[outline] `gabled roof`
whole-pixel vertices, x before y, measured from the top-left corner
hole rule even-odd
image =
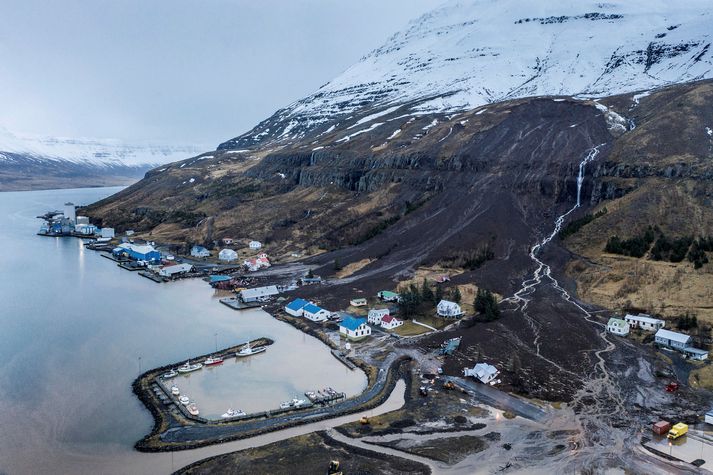
[[[279,294],[278,288],[274,285],[270,285],[272,286],[267,286],[249,289],[243,290],[241,292],[241,296],[244,298],[255,298],[262,297],[271,296]]]
[[[296,311],[302,309],[307,305],[310,303],[304,299],[298,298],[289,303],[286,307],[288,309]]]
[[[660,329],[656,332],[655,337],[666,339],[674,341],[681,343],[686,343],[692,338],[688,335],[683,334],[664,329]]]
[[[394,320],[395,319],[394,317],[390,315],[386,315],[381,319],[382,323],[388,323]]]
[[[448,306],[457,306],[459,305],[455,302],[445,300],[441,300],[438,305],[439,306],[443,305],[441,304]]]
[[[623,327],[627,325],[627,324],[628,323],[623,320],[618,318],[614,317],[610,318],[608,322],[608,326],[610,326]]]
[[[352,331],[356,330],[361,325],[366,323],[366,320],[362,318],[357,318],[351,317],[346,319],[340,323],[340,326]]]
[[[636,321],[641,322],[652,324],[665,323],[665,321],[660,319],[653,318],[646,314],[641,314],[637,315],[627,314],[624,319],[632,319]]]
[[[310,302],[306,305],[303,308],[304,311],[310,313],[317,313],[323,309],[316,305]]]
[[[386,290],[385,291],[381,291],[379,292],[382,296],[387,297],[396,297],[399,295],[395,292]]]

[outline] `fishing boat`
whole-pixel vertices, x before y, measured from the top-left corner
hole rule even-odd
[[[172,369],[169,372],[165,373],[160,377],[165,380],[170,379],[177,376],[178,374],[178,372]]]
[[[190,399],[185,395],[183,395],[179,397],[179,401],[182,405],[186,406],[190,403]]]
[[[198,406],[194,403],[190,403],[187,407],[188,412],[192,415],[194,416],[198,416],[199,415],[199,411]]]
[[[225,413],[220,416],[223,418],[231,418],[241,416],[245,416],[246,414],[244,411],[240,410],[235,410],[231,408],[229,408]]]
[[[217,365],[222,364],[224,360],[223,359],[222,357],[209,357],[204,361],[205,366],[213,366]]]
[[[306,401],[302,399],[298,399],[294,398],[296,399],[292,399],[291,404],[294,407],[300,407],[306,404]]]
[[[199,370],[204,366],[200,363],[191,364],[189,359],[184,365],[183,365],[178,368],[178,372],[181,373],[187,373]]]
[[[172,385],[170,389],[171,390],[171,394],[175,396],[179,396],[180,395],[180,391],[178,387],[176,385]]]
[[[291,401],[285,401],[280,404],[280,409],[287,409],[291,407]]]
[[[237,357],[245,357],[249,356],[266,351],[267,348],[264,346],[251,347],[250,342],[249,342],[239,350],[236,354]]]

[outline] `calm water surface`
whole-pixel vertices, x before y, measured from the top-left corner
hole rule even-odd
[[[0,473],[163,473],[170,471],[169,454],[153,455],[137,454],[131,445],[151,429],[151,417],[131,392],[130,384],[140,371],[215,350],[215,333],[222,348],[264,335],[277,341],[266,353],[238,361],[230,359],[222,366],[176,379],[180,389],[196,401],[204,415],[217,416],[231,406],[250,412],[278,407],[279,402],[327,384],[350,395],[359,393],[367,384],[363,373],[350,371],[334,359],[325,345],[282,322],[278,322],[262,311],[237,312],[218,303],[211,288],[201,280],[190,280],[160,285],[122,269],[93,251],[83,249],[78,239],[41,237],[34,235],[41,223],[35,216],[47,210],[60,208],[66,200],[85,205],[115,192],[120,188],[106,188],[0,193],[0,245]],[[188,459],[188,452],[176,458]]]

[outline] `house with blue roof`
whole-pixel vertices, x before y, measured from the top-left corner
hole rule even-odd
[[[321,322],[327,320],[332,313],[327,310],[323,309],[313,303],[309,302],[308,304],[303,307],[303,316],[308,319],[315,322]]]
[[[301,298],[297,298],[286,305],[285,308],[286,313],[293,316],[299,317],[303,316],[303,308],[311,302],[309,302]]]
[[[359,340],[368,337],[371,333],[371,328],[367,324],[367,320],[363,318],[350,317],[343,320],[340,324],[339,330],[342,335],[351,340]]]

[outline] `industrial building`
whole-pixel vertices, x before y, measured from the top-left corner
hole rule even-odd
[[[247,303],[252,302],[264,301],[274,296],[279,295],[279,291],[275,285],[271,285],[269,286],[259,287],[251,289],[242,290],[240,294],[242,300]]]
[[[115,255],[119,255],[123,254],[133,260],[150,262],[155,261],[160,261],[161,257],[160,252],[150,245],[140,245],[129,243],[122,243],[111,252]]]

